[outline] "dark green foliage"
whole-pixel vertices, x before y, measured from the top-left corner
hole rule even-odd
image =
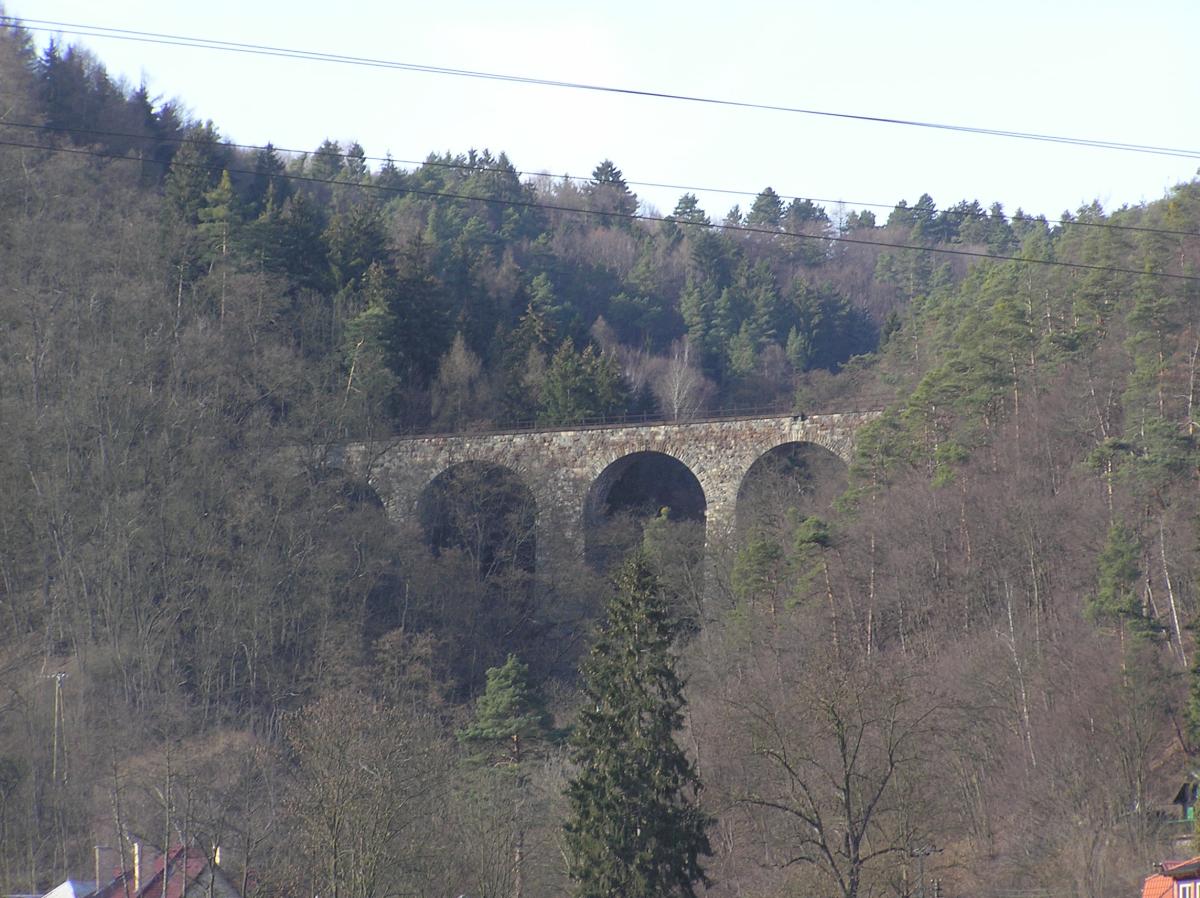
[[[196,125],[188,130],[183,143],[174,155],[164,188],[168,211],[176,220],[186,225],[196,225],[200,210],[205,206],[207,193],[217,185],[224,166],[224,154],[220,147],[218,134],[212,124]]]
[[[425,243],[418,237],[406,245],[393,270],[382,262],[371,262],[362,274],[347,284],[365,303],[365,309],[346,324],[347,367],[353,366],[353,355],[363,350],[376,356],[394,377],[425,383],[436,373],[438,360],[449,347],[452,337],[444,287],[431,271]],[[366,242],[348,241],[345,246],[343,275],[358,272],[365,256],[374,254],[368,229]]]
[[[522,352],[534,348],[545,352],[555,345],[565,328],[565,308],[558,302],[551,279],[543,272],[535,276],[528,290],[529,300],[524,314],[521,318],[513,337],[513,347]]]
[[[1188,679],[1188,696],[1186,708],[1186,718],[1187,732],[1190,743],[1190,748],[1194,753],[1200,745],[1200,653],[1194,653]]]
[[[603,160],[592,173],[592,181],[584,188],[589,208],[604,214],[600,221],[607,227],[617,226],[629,227],[631,223],[628,217],[636,213],[638,206],[637,197],[629,189],[619,168],[610,160]]]
[[[613,416],[625,406],[626,389],[613,359],[600,353],[591,344],[580,354],[569,340],[563,342],[550,361],[542,388],[541,403],[538,412],[538,423],[542,425],[564,425]]]
[[[829,289],[818,289],[798,279],[793,286],[790,308],[785,309],[782,322],[788,325],[785,347],[789,359],[797,370],[809,370],[818,368],[835,371],[853,356],[870,352],[876,343],[876,330],[869,318],[851,306],[844,297]]]
[[[482,760],[509,765],[519,765],[528,758],[532,750],[551,735],[549,714],[542,697],[530,681],[528,667],[511,653],[503,665],[488,669],[486,688],[477,701],[473,722],[458,732],[458,740],[476,750]]]
[[[387,263],[389,257],[382,210],[376,203],[357,204],[345,212],[334,215],[325,231],[324,240],[328,250],[328,257],[334,288],[339,290],[359,286],[368,269],[373,265]]]
[[[126,95],[120,86],[111,79],[104,68],[88,51],[72,46],[65,47],[52,40],[32,67],[37,79],[37,97],[43,107],[45,121],[53,141],[70,141],[76,144],[101,148],[117,155],[131,154],[147,163],[143,168],[149,183],[157,183],[165,172],[164,166],[175,152],[175,140],[182,132],[176,109],[169,102],[156,110],[144,85]]]
[[[853,232],[857,230],[867,230],[876,227],[876,218],[873,212],[864,209],[860,211],[851,211],[845,219],[844,228],[847,232]]]
[[[334,180],[343,171],[344,165],[342,148],[338,142],[326,139],[322,143],[313,154],[307,168],[307,174],[314,179],[323,180]]]
[[[752,534],[741,546],[731,572],[731,586],[736,597],[743,602],[765,600],[775,607],[785,592],[790,593],[787,584],[788,563],[784,547],[770,535],[760,530]]]
[[[770,230],[778,230],[782,228],[784,208],[782,199],[771,187],[767,187],[756,197],[748,214],[745,219],[746,226]]]
[[[1097,624],[1128,626],[1136,633],[1149,635],[1155,628],[1146,616],[1137,592],[1137,585],[1141,575],[1140,559],[1141,549],[1135,533],[1122,524],[1118,523],[1110,527],[1104,547],[1098,558],[1098,581],[1096,590],[1089,598],[1085,608],[1086,615]]]
[[[585,700],[572,740],[573,756],[580,769],[566,790],[571,810],[565,832],[570,874],[580,898],[694,896],[697,884],[706,882],[700,859],[712,853],[706,833],[712,819],[695,804],[700,784],[694,768],[674,738],[683,725],[682,685],[676,673],[672,649],[677,630],[647,560],[639,555],[630,559],[617,575],[616,588],[607,605],[604,623],[583,670]]]
[[[707,226],[711,223],[708,217],[700,207],[696,196],[691,193],[686,193],[678,201],[671,217],[681,223]]]
[[[787,207],[784,219],[785,230],[791,233],[800,233],[807,227],[828,225],[829,219],[824,208],[807,199],[795,198]]]
[[[269,205],[282,206],[291,194],[291,184],[285,176],[285,165],[272,144],[269,143],[255,153],[253,167],[253,175],[247,190],[246,199],[247,206],[254,215],[261,214]]]
[[[321,212],[304,194],[298,193],[285,202],[280,212],[276,213],[271,209],[264,210],[263,219],[276,226],[271,232],[267,260],[272,270],[285,275],[299,287],[317,290],[326,288],[330,281],[327,247],[322,235],[324,224]]]

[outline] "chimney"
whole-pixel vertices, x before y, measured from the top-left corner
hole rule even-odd
[[[141,857],[140,842],[134,841],[132,847],[133,871],[133,889],[135,897],[140,890],[140,873]]]
[[[213,865],[219,867],[221,859],[221,847],[218,845],[214,846],[213,853]]]

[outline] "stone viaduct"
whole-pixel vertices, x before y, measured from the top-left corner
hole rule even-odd
[[[389,516],[397,522],[416,520],[422,495],[439,475],[466,461],[508,468],[529,488],[536,505],[536,541],[538,565],[562,552],[578,553],[582,550],[585,520],[606,502],[608,490],[632,460],[651,452],[678,460],[692,472],[703,491],[707,534],[729,533],[734,523],[739,490],[751,465],[773,449],[793,443],[815,443],[849,463],[857,430],[879,412],[852,413],[729,418],[686,422],[583,426],[572,429],[397,437],[383,442],[346,444],[334,461],[367,480],[380,497]]]

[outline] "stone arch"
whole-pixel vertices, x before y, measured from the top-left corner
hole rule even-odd
[[[848,465],[843,454],[815,439],[801,439],[779,443],[762,451],[745,471],[738,485],[735,503],[735,523],[739,531],[758,523],[782,525],[789,514],[828,516],[834,502],[847,489]]]
[[[708,499],[703,484],[693,469],[674,453],[657,448],[637,450],[623,454],[608,462],[589,484],[582,508],[582,523],[585,557],[592,566],[603,568],[626,553],[642,536],[642,524],[666,507],[671,509],[670,518],[675,523],[690,522],[700,526],[702,536],[708,508]]]
[[[428,545],[435,554],[450,549],[463,551],[475,561],[482,576],[500,567],[516,568],[532,574],[536,566],[538,504],[533,490],[517,470],[496,460],[466,459],[446,465],[422,487],[416,501],[416,517]]]

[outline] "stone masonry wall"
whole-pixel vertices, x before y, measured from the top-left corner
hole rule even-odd
[[[739,488],[751,465],[770,449],[796,441],[820,445],[848,462],[852,456],[856,431],[879,413],[875,411],[811,416],[789,416],[624,426],[607,426],[565,430],[398,438],[386,443],[345,445],[343,462],[368,480],[380,496],[390,517],[398,521],[415,518],[422,493],[437,476],[458,463],[474,460],[510,468],[530,489],[537,504],[537,538],[539,561],[562,552],[581,552],[584,512],[590,488],[605,469],[614,462],[635,452],[659,452],[679,460],[693,472],[703,488],[707,506],[706,517],[709,533],[727,532],[733,525]]]

